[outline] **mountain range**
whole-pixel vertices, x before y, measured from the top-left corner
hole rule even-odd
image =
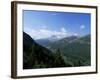
[[[87,66],[85,65],[90,65],[91,63],[91,53],[90,55],[91,51],[90,53],[91,49],[91,44],[90,46],[91,40],[90,42],[91,38],[90,40],[90,35],[86,35],[81,37],[73,36],[67,37],[60,40],[56,41],[53,43],[48,45],[47,48],[54,52],[55,52],[56,49],[60,49],[60,51],[65,55],[63,56],[67,56],[65,57],[69,59],[68,60],[72,61],[75,65],[76,66],[77,66],[77,62],[81,62],[82,64],[80,65]]]
[[[91,38],[89,34],[81,37],[77,36],[71,36],[60,39],[56,38],[56,36],[52,36],[51,38],[41,39],[35,40],[30,37],[27,33],[23,32],[23,55],[24,53],[23,57],[24,61],[23,59],[23,67],[24,65],[23,69],[39,68],[43,68],[58,67],[65,67],[82,66],[87,66],[91,65],[91,61],[90,48]]]
[[[40,68],[45,68],[58,67],[62,67],[67,66],[70,64],[65,64],[65,63],[60,54],[58,50],[58,53],[54,53],[48,49],[40,45],[36,42],[34,42],[36,41],[32,39],[27,33],[23,32],[23,69],[27,69]]]
[[[39,44],[45,47],[50,44],[54,42],[59,40],[60,39],[56,36],[54,35],[52,36],[47,38],[39,39],[34,40]]]

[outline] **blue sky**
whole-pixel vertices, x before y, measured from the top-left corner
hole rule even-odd
[[[90,34],[90,28],[91,24],[90,26],[91,22],[90,24],[91,20],[90,22],[91,18],[91,15],[87,13],[82,13],[66,12],[58,12],[42,11],[38,11],[24,10],[23,13],[23,28],[25,32],[29,34],[32,38],[36,39],[47,38],[55,35],[56,36],[59,38],[62,38],[73,35],[79,36],[83,36],[89,34]]]

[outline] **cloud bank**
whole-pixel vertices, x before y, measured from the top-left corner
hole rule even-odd
[[[65,28],[64,27],[60,27],[62,28],[58,31],[54,30],[50,30],[45,27],[41,28],[42,29],[38,29],[36,30],[32,28],[32,29],[27,27],[27,28],[24,29],[24,31],[30,35],[33,39],[38,39],[49,38],[53,36],[55,36],[60,39],[61,38],[63,38],[67,36],[68,34]]]
[[[81,25],[80,28],[81,29],[85,29],[85,25]]]

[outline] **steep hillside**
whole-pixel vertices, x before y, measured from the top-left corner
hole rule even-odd
[[[54,53],[48,49],[40,45],[33,40],[29,35],[24,32],[23,33],[23,69],[27,69],[38,68],[44,68],[59,67],[70,66],[70,65],[65,63],[59,50],[58,49],[56,53]]]

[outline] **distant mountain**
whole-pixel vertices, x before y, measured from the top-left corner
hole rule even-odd
[[[56,37],[58,36],[53,35],[53,36],[47,38],[39,39],[35,40],[37,43],[45,47],[50,44],[60,39]]]
[[[86,36],[81,37],[74,42],[77,42],[85,44],[90,44],[92,42],[90,41],[91,39],[90,35],[86,35]]]
[[[45,47],[49,44],[53,43],[48,39],[38,39],[34,41],[38,42],[37,43]]]
[[[54,53],[48,49],[42,46],[35,42],[36,41],[32,39],[29,35],[24,32],[23,33],[23,69],[27,69],[40,68],[47,68],[56,67],[60,67],[69,66],[69,64],[66,64],[63,59],[59,50],[56,51],[56,53]]]
[[[59,38],[55,35],[53,35],[47,39],[52,42],[59,40]]]
[[[46,68],[61,67],[65,67],[82,66],[87,66],[91,65],[91,56],[90,52],[91,46],[91,39],[90,35],[88,35],[81,37],[75,36],[71,36],[58,40],[60,39],[54,39],[57,41],[52,41],[52,43],[49,39],[45,40],[47,39],[42,40],[44,39],[39,40],[41,41],[37,40],[37,41],[31,38],[27,33],[23,32],[23,69],[27,69],[40,68]],[[51,39],[53,38],[50,39],[52,40],[55,38]]]
[[[67,37],[60,40],[56,41],[53,43],[47,46],[48,48],[49,49],[54,52],[55,52],[56,49],[60,49],[61,52],[68,58],[69,58],[69,60],[75,64],[76,64],[77,67],[77,63],[83,63],[81,64],[84,65],[90,65],[91,61],[90,63],[91,57],[90,53],[91,49],[90,51],[91,45],[90,46],[91,41],[90,43],[91,38],[90,40],[90,35],[88,35],[81,37],[73,36]],[[81,59],[81,62],[80,61]]]
[[[64,43],[64,45],[68,43],[70,43],[77,39],[79,37],[75,36],[71,36],[64,38],[54,42],[54,43],[51,44],[56,45],[63,45]]]

